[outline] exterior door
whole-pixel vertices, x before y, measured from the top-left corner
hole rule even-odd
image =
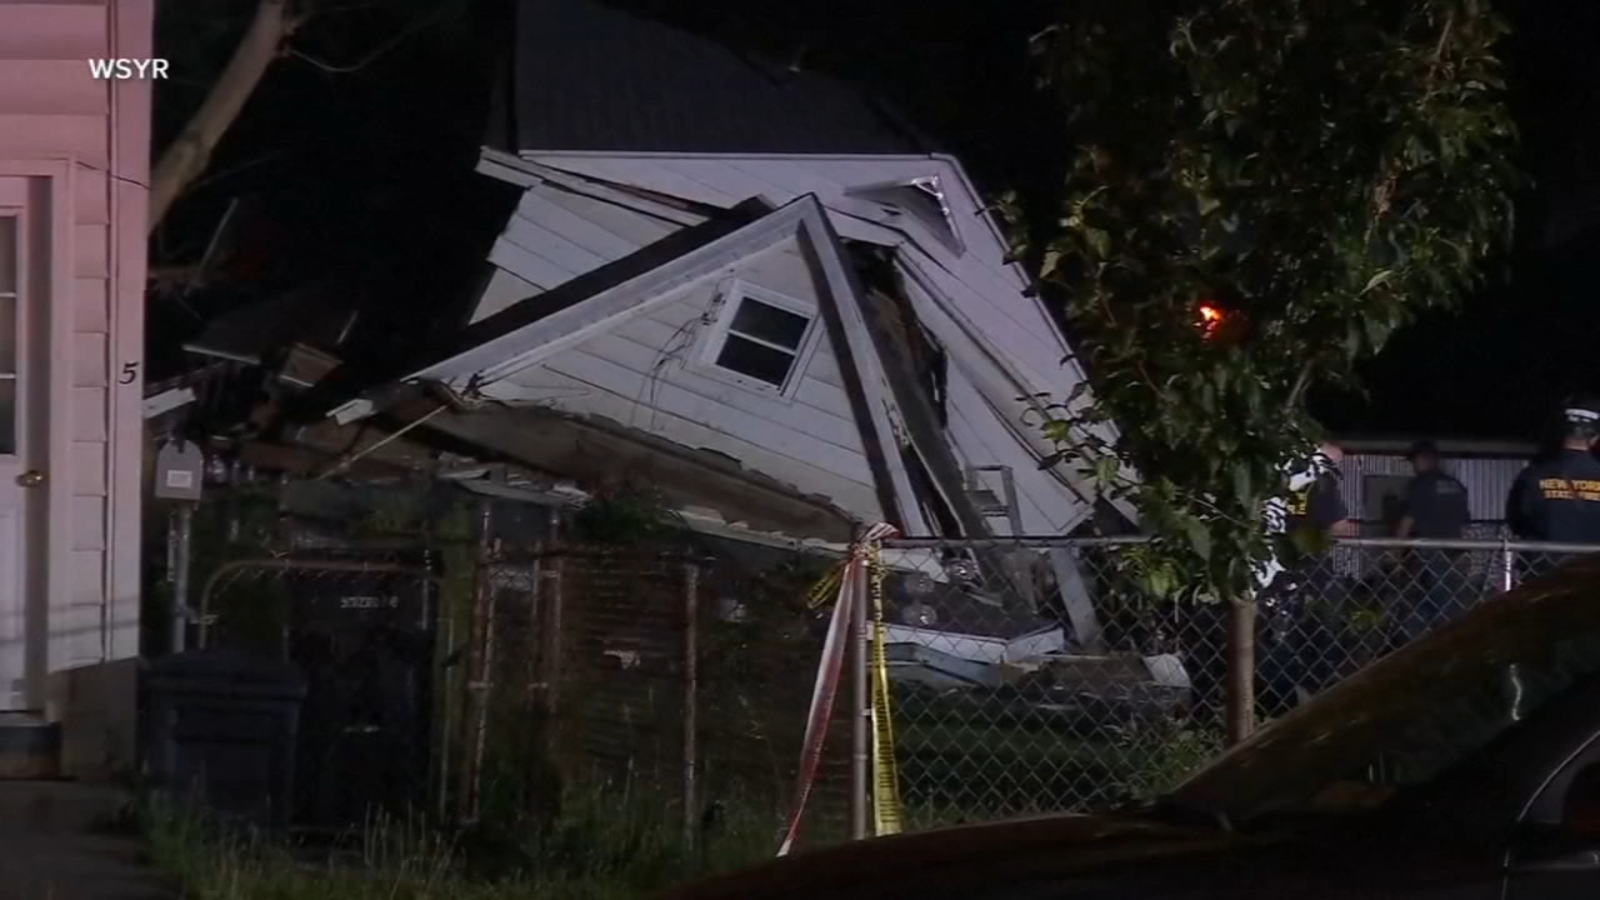
[[[30,623],[38,619],[29,610],[42,603],[42,517],[44,513],[42,429],[44,410],[37,397],[44,380],[34,376],[47,359],[32,336],[42,332],[47,324],[37,307],[30,309],[28,179],[0,176],[0,712],[29,709],[32,705],[27,683],[30,663]]]

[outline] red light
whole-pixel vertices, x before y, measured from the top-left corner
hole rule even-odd
[[[1210,303],[1202,303],[1197,310],[1199,318],[1197,325],[1207,339],[1213,337],[1226,318],[1226,313],[1220,308]]]

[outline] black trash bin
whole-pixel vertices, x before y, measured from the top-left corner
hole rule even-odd
[[[156,661],[146,669],[144,689],[147,718],[145,749],[147,771],[157,786],[213,813],[265,826],[287,826],[292,808],[295,748],[300,708],[306,694],[306,681],[295,667],[283,662],[267,661],[224,650],[204,650],[175,655]]]

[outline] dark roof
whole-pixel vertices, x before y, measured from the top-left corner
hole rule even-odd
[[[895,154],[927,152],[932,148],[888,108],[854,85],[827,76],[761,65],[714,41],[601,5],[597,0],[519,0],[510,103],[505,105],[515,143],[509,150],[718,153],[834,153]]]
[[[709,221],[678,231],[627,256],[576,277],[548,291],[512,305],[457,332],[421,346],[416,352],[397,356],[386,353],[375,359],[352,358],[305,395],[295,411],[298,416],[320,416],[338,405],[465,352],[588,299],[605,290],[631,280],[736,231],[772,212],[772,207],[758,199],[750,199],[721,212]]]

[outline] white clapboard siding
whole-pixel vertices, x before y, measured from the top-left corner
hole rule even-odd
[[[1068,532],[1091,512],[1090,505],[1050,473],[1039,470],[1039,458],[1010,436],[995,409],[988,403],[962,371],[952,366],[947,375],[947,433],[957,457],[967,466],[1003,465],[1011,468],[1017,493],[1022,527],[1026,534],[1060,534]],[[1010,526],[997,520],[990,524],[1003,534]],[[1015,412],[1020,419],[1022,412],[1019,404]]]
[[[664,375],[670,372],[672,379],[699,394],[751,412],[766,414],[771,404],[766,398],[698,373],[690,361],[699,348],[701,310],[686,302],[664,307],[654,315],[636,317],[619,324],[614,331],[597,340],[596,345],[605,345],[608,358],[627,359],[641,371]],[[840,385],[836,360],[830,350],[813,355],[790,404],[793,416],[807,420],[807,428],[839,445],[860,450],[859,433],[850,413],[848,396]],[[675,325],[663,320],[676,312],[685,320]]]
[[[29,607],[28,647],[40,666],[14,685],[47,677],[50,684],[71,667],[137,655],[138,646],[115,624],[137,622],[140,606],[140,488],[143,318],[150,107],[151,84],[90,79],[85,59],[104,56],[149,57],[153,8],[149,0],[0,2],[0,175],[33,179],[27,199],[32,213],[55,223],[49,244],[38,244],[43,272],[62,266],[49,318],[59,326],[56,363],[44,374],[54,427],[48,449],[50,519],[43,544],[26,548],[27,555],[47,558],[48,578],[38,587],[40,607]],[[60,710],[52,700],[51,717],[76,715],[78,705],[69,699]],[[28,689],[42,708],[47,683],[39,680]],[[87,735],[98,725],[69,725],[69,732]],[[13,571],[0,560],[0,578]]]
[[[665,164],[669,159],[649,157],[611,157],[587,155],[580,157],[563,156],[552,159],[538,156],[537,161],[557,169],[614,184],[644,187],[655,192],[684,200],[724,207],[730,207],[757,194],[745,193],[734,181],[693,180]]]
[[[527,189],[491,252],[489,261],[500,269],[490,280],[473,311],[472,321],[487,317],[515,303],[548,291],[578,276],[625,257],[675,232],[680,226],[603,200],[578,194],[545,183]]]
[[[537,286],[543,291],[547,291],[564,283],[577,275],[545,257],[513,242],[503,236],[495,241],[488,260],[494,265],[512,272],[521,278]]]
[[[575,276],[596,269],[610,261],[607,257],[587,249],[569,239],[550,224],[526,218],[519,212],[515,213],[502,235],[502,239],[541,256]]]
[[[515,275],[504,269],[496,268],[489,280],[474,310],[472,317],[473,322],[485,318],[521,301],[542,293],[544,289]]]
[[[1081,379],[1081,373],[1062,362],[1069,354],[1068,344],[1039,300],[1023,295],[1025,281],[1005,259],[1006,250],[961,171],[947,159],[932,157],[804,157],[620,156],[540,154],[538,163],[591,178],[632,185],[693,201],[727,206],[756,195],[778,204],[812,193],[826,206],[843,207],[829,211],[836,227],[851,238],[873,240],[881,228],[860,227],[861,204],[845,194],[851,188],[930,175],[939,175],[955,223],[968,249],[959,259],[931,239],[917,247],[927,266],[938,270],[940,289],[959,305],[969,326],[982,334],[991,345],[1002,347],[1039,391],[1063,398]]]
[[[639,248],[649,245],[680,229],[680,225],[606,200],[570,191],[551,185],[542,185],[529,189],[529,193],[535,194],[553,204],[590,221],[603,230]],[[533,216],[532,210],[525,210],[526,214]],[[559,224],[552,222],[552,227],[559,228]]]
[[[586,379],[610,377],[599,373],[603,361],[577,351],[519,373],[514,380],[521,392],[517,401],[602,418],[642,430],[687,448],[712,450],[737,461],[745,468],[791,486],[803,493],[822,494],[845,510],[866,519],[883,515],[865,470],[846,476],[830,470],[818,459],[801,459],[796,447],[783,439],[792,429],[753,435],[734,432],[756,418],[740,415],[736,423],[724,408],[692,408],[674,391],[656,408],[645,409],[637,399],[645,379],[635,377],[632,388],[618,394]],[[686,414],[668,411],[660,406],[693,410]],[[576,371],[584,378],[554,367]]]
[[[603,208],[601,202],[571,195],[566,195],[566,205],[551,196],[556,190],[547,186],[537,186],[523,192],[516,213],[516,221],[535,223],[606,261],[621,259],[642,247],[636,240],[643,234],[637,229],[628,230],[629,237],[607,227],[623,216]],[[664,222],[659,236],[671,233]],[[587,209],[588,215],[581,213],[577,209]]]
[[[716,451],[800,491],[827,496],[852,513],[881,517],[872,471],[848,394],[843,387],[837,358],[825,330],[808,356],[793,395],[787,398],[739,386],[715,375],[704,362],[704,333],[720,291],[729,278],[779,293],[813,309],[818,317],[819,288],[793,237],[747,258],[730,273],[724,271],[682,290],[681,298],[632,315],[621,315],[602,333],[508,377],[514,398],[578,414],[599,416],[687,446]]]

